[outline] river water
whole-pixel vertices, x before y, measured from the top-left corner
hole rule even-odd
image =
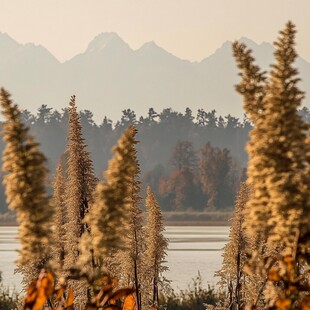
[[[218,279],[214,278],[214,272],[220,268],[222,261],[222,250],[228,239],[229,227],[197,226],[166,226],[165,236],[169,239],[169,245],[167,253],[167,261],[166,265],[169,267],[169,271],[165,274],[166,278],[172,281],[170,285],[177,291],[186,289],[193,278],[198,275],[199,270],[205,287],[209,284],[215,286]],[[19,292],[21,288],[20,282],[22,277],[18,274],[14,274],[15,262],[17,255],[17,251],[19,244],[16,238],[17,234],[17,227],[0,227],[0,268],[4,285],[9,286],[12,290],[13,286]]]

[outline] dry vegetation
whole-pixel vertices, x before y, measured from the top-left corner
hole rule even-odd
[[[309,276],[310,236],[309,221],[310,217],[309,182],[309,138],[308,125],[304,123],[297,112],[304,95],[297,86],[299,80],[293,64],[297,56],[295,49],[295,26],[289,21],[276,42],[275,62],[268,77],[255,64],[250,50],[243,44],[234,42],[233,51],[240,71],[241,81],[236,90],[244,97],[244,108],[254,127],[250,134],[251,139],[247,147],[249,155],[248,176],[247,182],[241,187],[230,232],[230,242],[225,246],[223,266],[219,273],[222,285],[226,287],[227,293],[226,301],[214,308],[221,309],[242,309],[246,307],[253,309],[310,309],[310,280]]]
[[[195,281],[194,290],[184,295],[180,303],[171,298],[160,298],[160,291],[167,287],[165,279],[162,275],[166,268],[164,264],[168,242],[163,236],[163,217],[153,192],[148,187],[146,200],[147,220],[144,226],[140,192],[140,170],[136,152],[136,128],[132,126],[125,130],[114,149],[114,155],[101,182],[96,178],[93,171],[93,164],[82,134],[80,119],[77,113],[74,96],[70,100],[68,146],[58,166],[54,182],[54,192],[51,200],[45,190],[48,174],[45,157],[21,120],[21,113],[5,90],[1,89],[0,100],[4,117],[3,136],[7,144],[3,156],[3,169],[6,173],[4,180],[10,209],[17,211],[21,247],[17,264],[27,290],[26,297],[18,308],[35,310],[46,309],[159,309],[161,300],[172,309],[202,309],[204,303],[211,303],[206,309],[310,309],[309,282],[310,232],[309,226],[310,214],[309,178],[310,152],[308,127],[297,113],[304,95],[298,88],[297,70],[292,65],[296,58],[295,45],[295,26],[289,21],[276,42],[275,62],[268,77],[255,64],[250,50],[238,42],[234,43],[233,50],[240,71],[241,81],[236,90],[243,96],[245,111],[253,125],[247,149],[249,154],[248,179],[241,185],[230,230],[230,239],[224,250],[222,267],[217,274],[227,295],[216,298],[211,289],[204,291]],[[208,184],[208,171],[204,172],[204,183]],[[218,197],[209,195],[211,206]],[[182,219],[186,219],[188,213],[177,215]]]

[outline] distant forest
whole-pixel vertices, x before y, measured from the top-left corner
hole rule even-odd
[[[101,178],[112,155],[111,150],[125,129],[134,123],[138,130],[138,156],[142,173],[143,189],[150,185],[158,199],[162,211],[179,211],[188,210],[195,211],[232,209],[240,182],[245,178],[244,169],[247,164],[247,154],[245,150],[248,134],[252,127],[246,116],[241,120],[230,115],[224,117],[218,116],[215,110],[208,112],[200,108],[195,114],[188,107],[184,113],[174,111],[169,107],[158,113],[150,107],[147,117],[138,117],[132,109],[123,110],[121,119],[115,123],[105,117],[100,125],[94,123],[92,111],[86,110],[81,111],[80,116],[85,142],[88,146],[88,150],[92,155],[96,175]],[[40,144],[41,151],[47,155],[52,179],[58,162],[66,149],[68,132],[68,108],[64,109],[60,112],[43,104],[35,115],[27,110],[22,111],[22,119],[30,128],[32,133]],[[4,187],[0,185],[0,213],[8,212],[4,196]],[[304,106],[299,112],[308,123],[310,120],[310,110]],[[1,138],[0,145],[0,152],[4,150],[4,143]]]

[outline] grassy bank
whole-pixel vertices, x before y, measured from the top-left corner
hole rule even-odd
[[[196,212],[188,211],[174,211],[172,212],[163,212],[164,220],[164,224],[167,226],[229,226],[229,220],[232,216],[232,211],[223,211],[225,212],[215,211]],[[0,226],[17,226],[16,218],[14,213],[8,212],[9,213],[0,214]]]
[[[223,211],[225,212],[215,211],[196,212],[188,211],[175,211],[173,212],[163,212],[164,220],[164,224],[168,226],[229,226],[229,221],[232,216],[232,211]]]
[[[17,214],[10,212],[6,212],[8,213],[4,213],[0,214],[0,226],[17,226],[16,215]]]

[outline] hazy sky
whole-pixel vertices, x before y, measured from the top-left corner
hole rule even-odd
[[[64,61],[85,50],[89,42],[98,34],[102,32],[116,32],[134,49],[139,48],[143,43],[153,40],[158,44],[178,57],[191,60],[198,61],[211,54],[227,40],[233,40],[245,36],[259,43],[263,41],[273,42],[278,32],[290,18],[298,27],[297,48],[300,55],[310,62],[310,43],[309,39],[310,19],[310,0],[0,0],[0,32],[6,32],[18,42],[23,43],[31,42],[43,45],[60,60]]]

